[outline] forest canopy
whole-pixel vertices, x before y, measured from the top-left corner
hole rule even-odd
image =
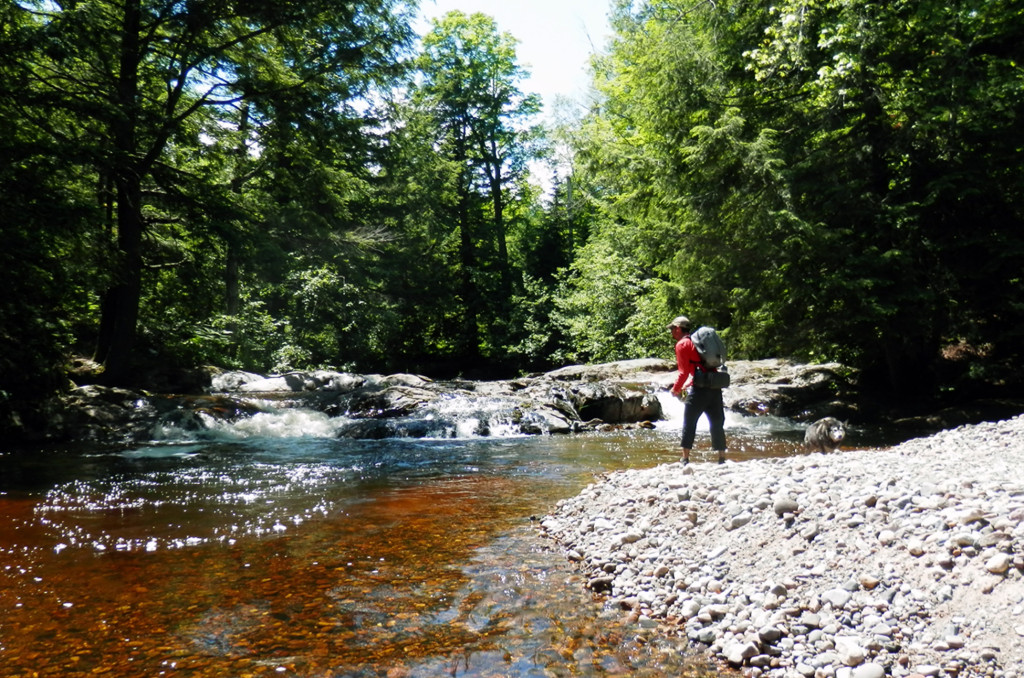
[[[614,0],[611,42],[592,59],[595,101],[570,123],[545,126],[512,37],[486,15],[450,12],[418,40],[410,27],[417,3],[392,0],[265,2],[139,0],[62,2],[20,0],[0,5],[0,223],[4,242],[0,262],[9,288],[0,303],[0,407],[62,391],[72,361],[91,361],[75,380],[144,387],[154,369],[208,365],[265,372],[318,368],[473,376],[514,374],[563,364],[671,355],[665,323],[681,313],[722,330],[734,358],[788,357],[840,361],[862,371],[865,389],[923,396],[966,385],[1019,387],[1024,339],[1024,175],[1024,8],[1010,0],[786,0],[770,2]],[[546,160],[556,183],[547,193],[529,173]]]

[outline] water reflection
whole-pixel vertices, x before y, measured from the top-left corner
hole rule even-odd
[[[182,436],[132,450],[0,458],[0,661],[8,675],[113,676],[402,676],[695,675],[706,670],[703,658],[657,633],[653,623],[625,619],[622,610],[606,610],[586,593],[562,555],[538,537],[530,521],[607,470],[672,462],[678,458],[678,423],[662,422],[657,429],[570,436],[355,441],[310,434],[309,420],[292,412],[291,424],[272,436],[240,432],[202,442]],[[729,419],[732,458],[796,453],[797,427],[782,421]],[[694,456],[710,452],[702,436]]]

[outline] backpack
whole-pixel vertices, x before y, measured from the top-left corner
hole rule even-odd
[[[692,333],[690,338],[702,360],[701,365],[695,370],[693,378],[693,385],[697,387],[719,389],[729,387],[731,379],[725,365],[726,355],[725,345],[714,328],[704,326]]]
[[[701,358],[704,369],[713,370],[723,366],[726,360],[726,347],[714,328],[703,326],[698,329],[689,336]]]

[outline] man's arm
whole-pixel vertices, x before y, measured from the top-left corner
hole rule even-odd
[[[683,390],[687,388],[692,381],[694,366],[691,353],[695,352],[692,343],[685,338],[677,343],[675,349],[678,372],[676,381],[671,391],[676,397],[681,396]]]

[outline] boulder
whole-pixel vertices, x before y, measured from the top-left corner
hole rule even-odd
[[[593,365],[578,365],[568,366],[547,372],[544,376],[558,381],[583,382],[610,381],[637,379],[644,382],[650,381],[652,376],[673,372],[677,369],[675,364],[668,360],[653,358],[626,360]]]
[[[727,408],[754,416],[769,415],[785,417],[800,421],[814,421],[828,415],[846,420],[857,416],[856,395],[856,372],[838,363],[814,364],[801,364],[785,360],[769,359],[754,361],[735,361],[728,364],[732,379],[732,386],[724,391],[724,397]]]
[[[334,417],[361,420],[394,420],[384,423],[340,422],[339,436],[368,438],[437,436],[457,430],[459,434],[494,435],[499,431],[526,434],[545,434],[646,425],[663,417],[658,393],[667,391],[676,380],[675,364],[663,359],[638,359],[595,365],[568,366],[551,372],[508,380],[482,381],[437,381],[415,374],[365,375],[322,370],[265,376],[241,371],[213,373],[205,396],[158,395],[92,386],[77,388],[54,406],[47,437],[52,440],[76,438],[112,444],[150,440],[162,425],[197,430],[211,417],[233,420],[253,414],[273,399],[278,407],[306,407]],[[726,407],[750,415],[770,414],[800,419],[838,410],[850,411],[853,406],[837,405],[851,391],[853,376],[840,365],[802,365],[778,360],[729,362],[734,385],[723,392]]]
[[[210,389],[213,392],[229,392],[242,390],[243,386],[254,382],[258,382],[266,378],[254,373],[242,371],[228,371],[214,375],[211,380]]]
[[[655,420],[662,418],[662,409],[657,397],[651,394],[629,390],[618,384],[607,382],[584,382],[574,386],[571,393],[576,412],[581,420],[600,419],[607,423],[630,423]]]
[[[339,400],[334,413],[342,413],[354,418],[387,418],[408,416],[421,409],[428,403],[434,401],[438,395],[434,390],[409,386],[395,386],[380,385],[364,387],[356,390]],[[344,402],[344,412],[338,412],[342,405]]]

